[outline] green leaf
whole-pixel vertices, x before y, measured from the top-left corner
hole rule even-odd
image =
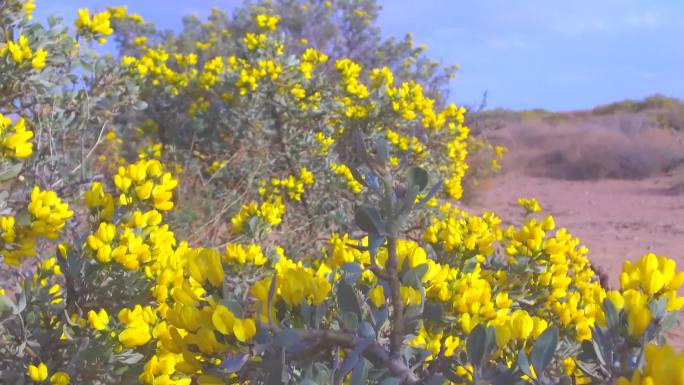
[[[598,360],[597,354],[595,350],[592,342],[586,340],[581,343],[581,349],[577,357],[580,361],[589,362]]]
[[[20,314],[21,313],[26,309],[27,303],[27,297],[25,292],[21,292],[18,299],[16,309],[16,314]]]
[[[144,358],[144,355],[140,353],[132,352],[128,352],[126,353],[120,354],[117,358],[118,362],[129,365],[132,365],[137,363]]]
[[[537,374],[540,375],[546,368],[553,359],[558,344],[559,332],[557,326],[553,326],[548,328],[542,333],[534,344],[531,356],[531,362]]]
[[[3,208],[7,206],[7,202],[9,197],[9,192],[5,190],[1,191],[0,192],[0,208]]]
[[[322,304],[317,305],[314,316],[314,321],[313,319],[314,324],[313,326],[314,328],[318,328],[323,319],[327,313],[328,311],[328,304],[325,302],[320,303]]]
[[[365,358],[361,357],[358,362],[354,368],[352,372],[352,376],[350,381],[350,385],[361,385],[367,383],[369,364]]]
[[[517,365],[520,370],[525,374],[530,377],[532,377],[529,361],[526,354],[524,350],[520,350],[518,354]]]
[[[267,300],[267,310],[268,314],[270,315],[274,297],[275,297],[277,285],[277,273],[274,273],[272,279],[270,283],[268,295]],[[273,321],[269,315],[269,324]]]
[[[402,279],[402,284],[418,289],[422,286],[422,278],[427,272],[429,268],[428,264],[424,263],[416,266],[408,270],[403,274]]]
[[[446,368],[442,373],[446,379],[453,383],[459,384],[463,384],[468,383],[470,382],[458,375],[453,371],[450,369]]]
[[[300,335],[298,330],[291,328],[287,328],[277,332],[274,337],[274,344],[287,350],[288,349],[301,341]]]
[[[307,324],[311,322],[313,317],[314,309],[307,301],[303,301],[300,305],[300,314],[301,316],[303,321]]]
[[[384,377],[379,383],[379,385],[400,385],[401,383],[401,379],[396,377]]]
[[[346,263],[342,265],[343,277],[346,284],[351,285],[355,284],[361,276],[363,270],[358,263]]]
[[[368,248],[370,255],[371,259],[371,263],[374,264],[375,258],[377,254],[379,248],[384,242],[385,240],[386,239],[378,234],[375,234],[371,233],[368,237]]]
[[[349,312],[354,314],[357,316],[357,320],[362,320],[362,315],[361,308],[355,290],[350,286],[342,282],[338,287],[337,296],[338,294],[338,304],[343,314]]]
[[[363,338],[371,338],[375,337],[376,334],[374,329],[372,325],[367,321],[364,321],[359,324],[357,332],[357,335]]]
[[[615,330],[619,325],[619,314],[617,310],[611,300],[606,297],[603,302],[603,308],[606,320],[606,324],[609,330]]]
[[[139,100],[134,103],[133,108],[138,111],[142,111],[147,109],[148,105],[145,101]]]
[[[238,318],[243,318],[244,316],[243,310],[241,304],[237,301],[231,298],[226,298],[221,301],[221,303],[225,306]]]
[[[23,165],[22,163],[16,163],[7,167],[2,171],[0,173],[0,182],[3,182],[14,178],[21,172]]]
[[[1,315],[7,310],[11,310],[13,314],[17,314],[15,304],[6,296],[2,295],[1,297],[0,295],[0,315]]]
[[[54,14],[52,14],[48,16],[48,25],[51,29],[54,28],[60,24],[62,20],[61,17],[58,16]]]
[[[356,365],[359,361],[360,356],[356,353],[352,352],[346,356],[341,365],[339,372],[339,377],[344,378]]]
[[[389,157],[390,150],[389,143],[385,138],[380,138],[375,141],[376,159],[382,166],[386,165],[387,161],[388,161]]]
[[[355,181],[366,187],[368,187],[367,181],[366,180],[362,174],[354,167],[348,167]]]
[[[357,330],[359,322],[359,318],[358,317],[355,313],[351,312],[344,312],[341,316],[340,323],[342,328],[350,331]]]
[[[496,342],[496,331],[495,327],[489,326],[487,328],[486,326],[485,348],[485,356],[489,356],[490,355],[495,351],[497,347]]]
[[[475,367],[479,367],[484,357],[486,340],[486,329],[482,324],[478,324],[471,332],[467,338],[466,343],[466,350],[469,362]]]
[[[443,180],[439,180],[432,188],[416,205],[417,209],[418,208],[425,206],[429,200],[433,198],[440,190],[441,189],[443,184]]]
[[[612,359],[612,345],[610,340],[601,328],[597,327],[592,330],[592,343],[596,357],[603,366],[607,366],[608,364],[613,362]]]
[[[249,357],[247,354],[241,353],[236,354],[238,355],[232,356],[228,356],[222,359],[221,362],[220,367],[224,373],[235,373],[239,371],[244,365],[248,361]]]
[[[422,303],[419,305],[409,305],[405,307],[404,316],[407,321],[405,322],[409,322],[411,320],[416,320],[420,318],[422,316],[423,312],[423,305]]]
[[[408,182],[409,188],[415,186],[419,192],[425,189],[428,183],[429,177],[428,172],[424,169],[420,167],[411,167],[408,171]]]
[[[323,363],[319,362],[315,362],[312,367],[313,371],[313,376],[316,381],[321,384],[328,384],[331,377],[331,372],[329,368]]]
[[[677,326],[678,320],[678,312],[672,312],[667,315],[661,322],[659,326],[661,333],[665,333]]]
[[[367,205],[357,206],[355,213],[355,219],[357,226],[367,233],[381,235],[385,235],[385,227],[379,212],[376,208]]]
[[[447,379],[443,376],[439,374],[434,374],[436,375],[431,376],[424,381],[425,385],[443,385],[446,380]]]
[[[352,148],[354,152],[358,155],[361,160],[365,162],[370,161],[370,158],[363,135],[359,129],[355,129],[352,133]]]
[[[441,304],[431,302],[427,302],[424,304],[423,315],[424,319],[428,321],[435,322],[441,322],[444,316],[444,310]]]
[[[340,376],[342,378],[359,364],[365,360],[362,356],[363,352],[374,342],[374,338],[367,338],[359,341],[353,350],[349,354],[342,363],[340,370]]]
[[[265,382],[268,385],[279,385],[285,383],[284,379],[282,378],[286,376],[286,371],[284,366],[281,362],[280,357],[271,357],[271,359],[263,363],[264,369],[268,376]]]
[[[388,319],[388,310],[386,306],[381,307],[383,308],[376,309],[372,306],[370,312],[371,316],[371,320],[376,331],[379,331]]]

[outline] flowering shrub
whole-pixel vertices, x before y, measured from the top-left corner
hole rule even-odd
[[[341,14],[347,30],[373,36],[372,19],[378,8],[372,1],[259,3],[239,10],[233,20],[215,10],[206,24],[190,18],[180,36],[161,34],[122,7],[96,13],[79,10],[72,38],[29,23],[33,2],[11,0],[0,12],[5,27],[0,74],[25,77],[27,91],[0,103],[2,178],[1,256],[11,275],[0,291],[0,382],[5,383],[270,384],[293,383],[316,384],[637,384],[682,382],[682,358],[665,341],[684,302],[678,293],[684,281],[673,260],[651,254],[624,266],[619,291],[602,288],[588,258],[588,249],[544,212],[535,198],[520,198],[522,226],[503,228],[496,213],[473,215],[458,207],[470,149],[480,146],[464,124],[465,108],[443,103],[439,88],[428,88],[439,77],[419,66],[421,51],[404,50],[409,43],[383,46],[392,58],[339,58],[303,43],[292,8],[320,14],[325,25]],[[190,241],[204,226],[185,238],[174,229],[185,225],[179,213],[189,194],[218,219],[197,215],[225,232]],[[112,35],[121,43],[122,62],[83,53],[81,45],[100,43]],[[61,72],[75,89],[58,94],[41,83],[60,79]],[[398,58],[410,62],[396,71],[391,68]],[[25,40],[9,39],[25,30]],[[227,202],[216,210],[213,199]],[[504,150],[496,149],[495,166]]]

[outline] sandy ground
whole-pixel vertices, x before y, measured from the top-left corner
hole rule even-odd
[[[509,146],[510,152],[505,172],[487,183],[487,187],[480,190],[468,206],[478,212],[487,209],[496,211],[506,223],[519,223],[522,211],[514,202],[520,197],[536,197],[546,212],[553,215],[558,226],[567,228],[569,232],[579,237],[589,248],[591,261],[608,273],[612,287],[619,286],[618,276],[625,260],[635,260],[648,251],[677,260],[679,272],[684,270],[684,195],[677,189],[673,190],[673,186],[684,185],[684,172],[677,172],[673,175],[661,174],[639,179],[608,179],[572,180],[552,175],[539,176],[539,170],[546,166],[539,162],[539,148],[531,144],[538,141],[540,135],[535,135],[535,141],[518,140],[515,147]],[[672,334],[672,343],[680,347],[684,347],[684,311],[680,317],[680,325]],[[574,148],[580,147],[587,136],[582,134],[582,139],[570,138],[577,141],[569,146],[567,142],[559,145]],[[595,159],[600,159],[606,153],[594,153]],[[511,132],[504,132],[502,136],[511,137]]]

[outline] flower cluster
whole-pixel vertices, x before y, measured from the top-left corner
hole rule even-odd
[[[114,182],[120,193],[118,200],[123,205],[135,204],[137,202],[149,201],[153,202],[154,209],[162,211],[167,211],[173,208],[172,191],[176,188],[178,181],[174,178],[170,172],[165,172],[161,163],[157,159],[150,160],[142,159],[136,163],[132,164],[127,167],[120,167],[118,172],[114,178]]]
[[[31,201],[28,206],[28,211],[32,217],[31,228],[37,235],[52,239],[56,239],[66,224],[66,220],[72,217],[74,213],[69,207],[67,203],[62,202],[55,192],[51,191],[41,191],[36,185],[31,194]]]
[[[30,46],[28,37],[24,35],[20,35],[17,41],[9,40],[5,42],[4,46],[0,47],[0,58],[6,56],[18,66],[20,67],[25,64],[30,65],[31,68],[38,70],[45,68],[48,52],[44,49],[33,50]]]
[[[672,346],[667,345],[663,346],[658,346],[654,344],[650,344],[645,349],[645,365],[643,369],[634,371],[631,378],[619,377],[616,383],[618,385],[635,385],[658,384],[668,384],[679,385],[684,383],[684,351],[677,354]]]
[[[290,175],[286,178],[273,178],[268,182],[264,180],[259,181],[259,195],[264,196],[280,195],[282,193],[286,194],[290,199],[297,202],[301,201],[306,187],[314,184],[315,180],[314,174],[306,168],[301,168],[299,171],[299,176]]]
[[[10,118],[0,114],[0,133],[2,154],[6,157],[21,159],[29,157],[33,152],[33,145],[30,141],[33,137],[33,132],[26,128],[26,121],[22,118],[18,119],[13,125]]]
[[[528,214],[537,213],[542,211],[542,209],[537,199],[533,198],[520,198],[517,200],[517,204],[523,208],[526,212]]]
[[[356,179],[347,165],[343,164],[338,164],[334,162],[330,164],[330,169],[337,175],[341,176],[344,180],[347,188],[354,193],[360,193],[363,189],[363,185]]]
[[[79,34],[90,39],[96,39],[100,44],[106,42],[106,37],[110,35],[114,32],[111,26],[110,21],[112,14],[108,11],[101,12],[91,15],[89,10],[87,8],[78,10],[78,17],[74,22]]]

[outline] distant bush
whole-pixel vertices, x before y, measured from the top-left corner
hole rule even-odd
[[[592,113],[596,115],[611,115],[617,112],[638,112],[657,109],[684,108],[684,103],[674,98],[667,97],[662,95],[653,95],[640,101],[628,100],[609,104],[593,108]]]

